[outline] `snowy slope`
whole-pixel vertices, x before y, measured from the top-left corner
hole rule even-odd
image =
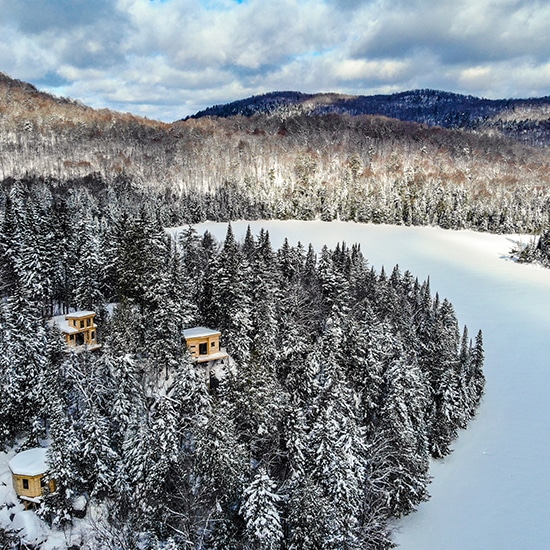
[[[430,277],[432,291],[448,298],[454,305],[461,324],[467,323],[471,334],[483,329],[486,354],[485,371],[487,379],[486,394],[477,418],[454,445],[454,452],[450,457],[432,464],[431,500],[399,524],[395,539],[403,550],[488,550],[548,549],[550,542],[550,477],[547,471],[550,447],[550,270],[515,263],[507,257],[516,237],[465,232],[454,232],[433,228],[381,226],[333,222],[269,222],[250,222],[254,235],[263,227],[269,231],[274,247],[279,247],[286,235],[291,244],[312,242],[318,252],[324,243],[332,248],[338,241],[359,242],[369,263],[379,269],[383,264],[389,271],[397,262],[402,270],[409,270],[420,279]],[[226,224],[206,224],[197,225],[197,231],[208,230],[221,240],[225,236]],[[238,238],[243,238],[248,222],[233,222],[233,228]]]

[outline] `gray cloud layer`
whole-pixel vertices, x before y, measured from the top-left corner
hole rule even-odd
[[[96,107],[107,107],[165,120],[178,119],[203,107],[273,90],[332,91],[356,94],[383,93],[415,88],[436,88],[488,97],[520,97],[550,95],[550,4],[545,0],[185,0],[16,0],[0,0],[0,70],[54,93],[74,97]]]

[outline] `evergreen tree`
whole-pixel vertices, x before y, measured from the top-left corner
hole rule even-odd
[[[472,417],[484,394],[485,382],[485,377],[483,373],[484,354],[483,341],[483,335],[481,329],[476,336],[475,344],[470,353],[471,359],[469,367],[466,376],[466,383],[468,391],[468,399],[469,409]]]
[[[82,461],[86,464],[87,484],[90,489],[90,497],[99,496],[99,498],[113,494],[116,481],[116,474],[119,467],[119,457],[113,448],[110,436],[110,428],[109,419],[100,412],[97,405],[91,401],[88,405],[82,419],[83,444],[82,455]]]
[[[62,526],[72,521],[73,507],[73,498],[83,491],[85,481],[81,474],[82,463],[81,458],[82,440],[79,436],[78,429],[63,397],[54,393],[50,397],[52,401],[49,422],[50,428],[49,432],[51,441],[47,454],[48,471],[47,480],[55,480],[56,490],[45,497],[40,511],[41,515],[55,525]]]
[[[89,218],[77,225],[74,235],[75,245],[74,262],[69,264],[73,298],[71,304],[82,310],[98,310],[106,301],[103,293],[105,288],[104,275],[104,254],[101,247],[102,241],[98,224]]]
[[[244,533],[245,538],[244,547],[256,550],[278,550],[282,545],[283,539],[282,522],[278,506],[282,496],[277,494],[276,485],[263,467],[259,467],[251,483],[243,488],[243,501],[240,510],[246,525]]]
[[[20,185],[15,185],[6,193],[2,226],[0,233],[0,279],[2,295],[7,296],[14,292],[16,288],[20,283],[18,276],[17,264],[20,256],[20,250],[22,243],[24,243],[29,231],[23,191]]]
[[[249,267],[243,256],[235,239],[231,226],[229,225],[223,247],[217,258],[217,272],[213,292],[215,299],[218,303],[218,317],[216,325],[223,332],[229,354],[235,358],[238,363],[245,363],[250,359],[251,336],[252,325],[251,320],[251,301],[246,282],[248,278],[247,272]]]
[[[426,419],[426,408],[430,393],[429,387],[421,371],[414,362],[406,363],[398,358],[388,369],[385,374],[386,385],[384,402],[381,413],[380,434],[384,442],[382,452],[378,452],[374,459],[375,469],[380,470],[373,475],[384,478],[387,497],[387,504],[390,514],[395,517],[407,514],[416,509],[417,505],[428,497],[426,488],[429,482],[429,455]]]
[[[45,328],[35,306],[27,300],[26,295],[17,293],[1,304],[0,349],[0,427],[0,441],[5,442],[30,429],[32,425],[36,412],[40,408],[43,397],[40,393],[40,374],[47,365],[47,337]]]
[[[420,356],[420,362],[430,381],[432,390],[429,437],[431,453],[433,457],[442,457],[450,452],[450,443],[456,438],[459,427],[465,424],[465,412],[462,399],[460,368],[460,337],[456,318],[453,307],[446,299],[440,303],[437,294],[433,303],[433,313],[429,320],[429,333],[421,335],[422,345]]]
[[[315,550],[319,548],[325,548],[326,541],[330,538],[332,512],[330,504],[320,485],[312,480],[308,473],[296,480],[291,489],[288,505],[288,550]]]

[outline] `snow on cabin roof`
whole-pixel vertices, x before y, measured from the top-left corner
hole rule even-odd
[[[185,339],[192,338],[208,337],[211,336],[221,335],[221,332],[204,327],[193,327],[195,328],[184,329],[183,334]]]
[[[89,311],[81,310],[83,311],[79,311],[68,313],[66,316],[67,319],[81,318],[88,317],[88,316],[95,315],[95,311]]]
[[[45,448],[34,448],[19,453],[12,458],[8,463],[9,467],[13,474],[17,475],[32,476],[40,475],[45,473],[47,469],[46,455],[47,449]]]
[[[69,325],[65,315],[57,316],[53,317],[48,321],[51,325],[57,328],[62,332],[67,334],[71,334],[78,333],[78,329],[74,327]]]

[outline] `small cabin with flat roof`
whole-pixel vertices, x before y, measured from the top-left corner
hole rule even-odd
[[[186,328],[183,333],[188,349],[194,360],[198,363],[207,362],[227,358],[228,354],[220,346],[220,342],[221,332],[204,327]]]
[[[81,346],[86,346],[90,349],[96,349],[101,346],[97,343],[97,337],[95,321],[96,312],[92,311],[77,311],[65,315],[57,316],[51,319],[51,323],[63,334],[67,348],[77,348]]]
[[[47,461],[47,448],[33,448],[16,454],[9,462],[8,465],[12,474],[12,480],[14,489],[19,498],[24,502],[26,508],[32,507],[35,504],[39,504],[43,495],[49,492],[55,491],[55,482],[52,480],[46,483]]]

